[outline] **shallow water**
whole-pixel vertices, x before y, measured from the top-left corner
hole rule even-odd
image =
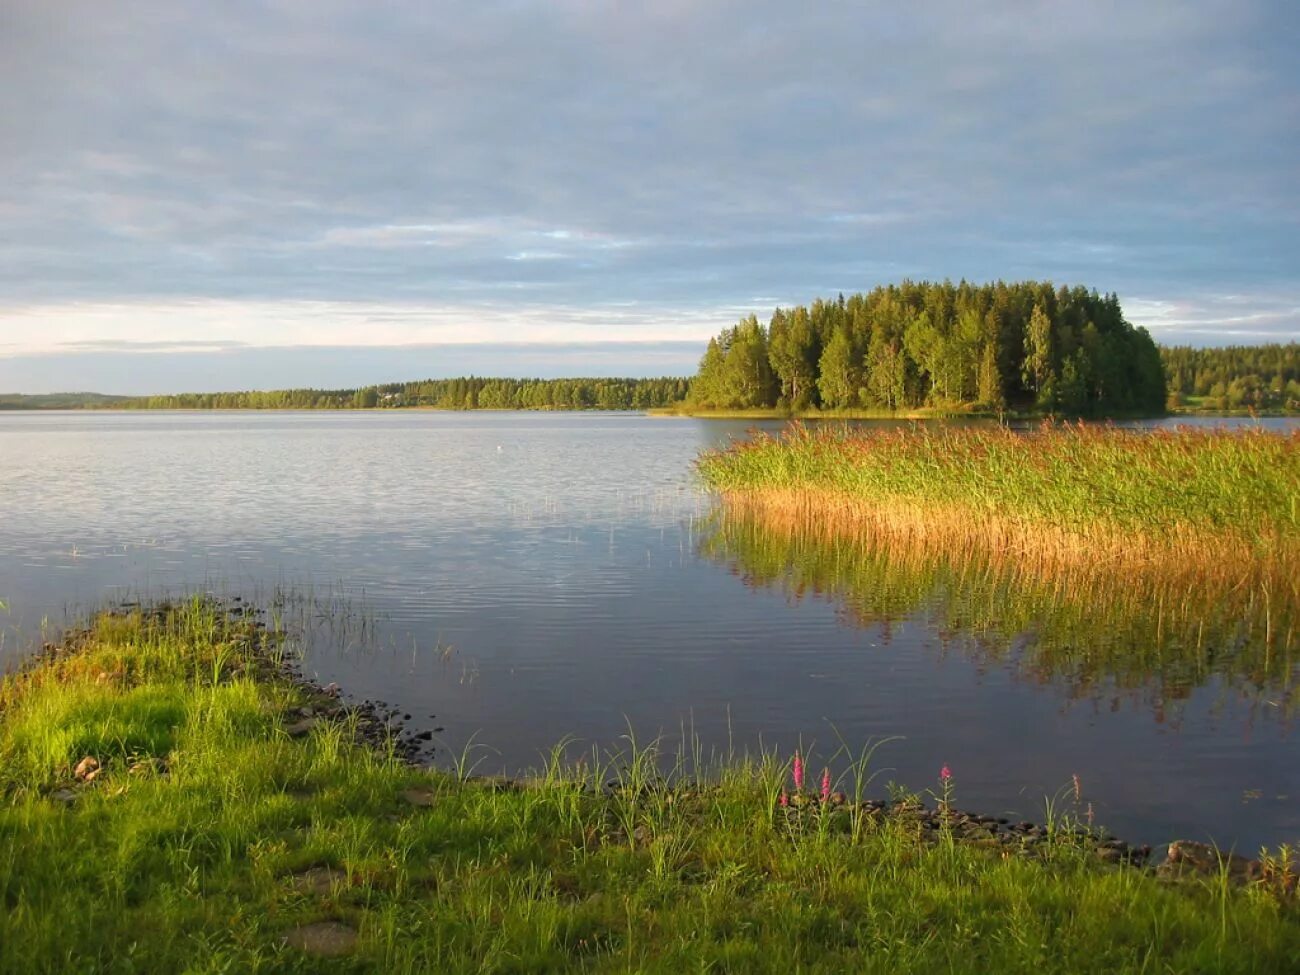
[[[755,572],[753,553],[723,534],[690,469],[699,450],[745,434],[751,423],[590,414],[378,412],[374,413],[131,413],[0,414],[0,622],[0,661],[16,662],[43,630],[105,603],[201,589],[255,599],[314,625],[305,668],[361,697],[378,697],[412,714],[413,730],[441,728],[442,759],[476,735],[482,772],[534,765],[541,750],[566,735],[614,747],[630,725],[643,739],[691,724],[708,749],[810,746],[823,755],[877,736],[904,736],[877,752],[880,791],[890,778],[924,791],[944,764],[952,767],[959,805],[1041,820],[1044,801],[1078,777],[1099,821],[1134,842],[1210,837],[1243,850],[1300,839],[1300,754],[1284,684],[1296,672],[1274,660],[1264,682],[1242,682],[1229,655],[1194,681],[1161,679],[1031,666],[1034,637],[1020,634],[995,653],[925,595],[888,618],[860,612],[861,595],[813,581],[800,590],[780,565]],[[832,556],[805,549],[796,556],[814,563]]]

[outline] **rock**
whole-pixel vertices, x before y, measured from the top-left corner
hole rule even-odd
[[[87,782],[92,781],[96,777],[100,770],[100,762],[95,758],[91,756],[85,756],[77,765],[74,770],[74,776],[78,781]]]
[[[309,734],[316,724],[316,719],[313,717],[305,717],[300,720],[285,726],[285,732],[292,738],[302,738]]]
[[[434,805],[435,798],[435,794],[433,790],[425,787],[418,787],[405,790],[401,793],[402,799],[409,804],[418,807],[430,807]]]
[[[70,805],[78,799],[78,794],[75,790],[68,788],[63,788],[55,791],[50,794],[50,798],[55,801],[66,805]]]
[[[298,927],[287,932],[283,940],[286,945],[316,957],[340,957],[350,953],[355,947],[358,937],[356,930],[349,925],[336,921],[324,921]]]
[[[1123,853],[1119,849],[1103,846],[1096,851],[1096,855],[1102,862],[1110,864],[1118,864],[1123,862],[1125,858]]]
[[[1177,840],[1169,845],[1166,860],[1157,869],[1157,874],[1162,877],[1175,879],[1190,874],[1205,876],[1217,876],[1221,870],[1226,869],[1229,882],[1240,885],[1259,879],[1264,872],[1260,862],[1229,852],[1221,851],[1209,844],[1185,840]]]
[[[290,882],[294,889],[302,893],[320,897],[328,896],[334,890],[335,885],[346,886],[348,882],[347,875],[341,871],[325,866],[317,866],[292,876]]]

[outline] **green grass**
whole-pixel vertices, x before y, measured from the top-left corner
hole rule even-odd
[[[833,815],[816,806],[787,819],[775,802],[789,771],[780,755],[731,760],[704,774],[687,755],[676,788],[664,787],[654,746],[628,740],[616,755],[557,747],[527,789],[408,767],[389,754],[355,745],[349,717],[321,722],[303,739],[284,733],[286,711],[322,700],[282,680],[264,660],[265,632],[197,601],[163,613],[101,617],[71,652],[52,657],[0,684],[0,969],[6,972],[491,972],[581,971],[746,972],[1283,972],[1300,956],[1300,917],[1292,900],[1263,888],[1231,889],[1213,880],[1167,885],[1138,870],[1106,867],[1066,838],[1032,859],[959,843],[925,841],[903,821],[875,822],[849,803]],[[307,957],[281,943],[294,926],[328,918],[360,932],[354,953],[334,960]],[[72,786],[73,769],[89,753],[105,768],[92,785]],[[312,867],[334,871],[316,891],[294,878]],[[403,799],[414,788],[426,806]]]

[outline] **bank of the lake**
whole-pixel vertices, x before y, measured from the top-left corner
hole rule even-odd
[[[968,410],[927,407],[903,410],[857,409],[824,410],[818,409],[797,410],[772,408],[731,409],[695,406],[684,403],[679,405],[647,410],[648,415],[658,417],[684,417],[702,419],[798,421],[813,420],[937,420],[957,418],[986,419],[1030,419],[1030,414],[995,413],[973,409]]]
[[[1004,827],[959,813],[960,775],[935,782],[927,812],[913,795],[860,803],[870,756],[842,780],[824,784],[816,767],[796,791],[788,755],[729,760],[704,777],[685,755],[672,788],[656,776],[653,746],[629,741],[621,754],[556,759],[527,784],[472,778],[473,752],[457,756],[450,772],[415,768],[374,733],[382,717],[297,680],[281,664],[282,643],[248,611],[228,611],[199,599],[176,607],[104,614],[0,686],[0,969],[7,971],[670,971],[711,966],[752,971],[1283,971],[1300,950],[1294,882],[1276,859],[1244,868],[1238,860],[1213,873],[1166,871],[1163,877],[1127,864],[1128,848],[1087,837],[1063,814],[1043,828]]]

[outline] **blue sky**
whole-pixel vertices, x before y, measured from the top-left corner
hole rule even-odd
[[[545,2],[120,2],[0,0],[0,391],[152,392],[301,385],[338,386],[463,373],[533,375],[692,373],[706,338],[744,314],[907,278],[1044,278],[1119,292],[1129,318],[1163,341],[1210,345],[1297,339],[1300,326],[1300,7],[1290,2],[930,0],[923,4],[552,0]]]

